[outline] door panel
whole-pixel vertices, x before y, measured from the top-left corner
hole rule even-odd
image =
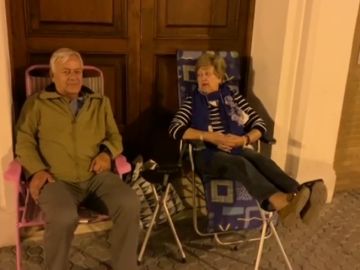
[[[40,36],[48,36],[48,35],[77,37],[82,36],[88,37],[90,35],[97,37],[102,36],[121,38],[125,38],[127,34],[127,1],[123,0],[79,0],[75,1],[71,0],[64,0],[60,1],[54,0],[29,0],[24,2],[26,30],[29,37]]]
[[[105,93],[110,98],[116,120],[125,138],[125,149],[130,158],[136,154],[146,152],[152,142],[147,138],[166,137],[167,125],[177,107],[176,49],[209,50],[237,50],[244,59],[249,59],[253,16],[254,0],[225,0],[221,1],[211,0],[184,0],[180,1],[170,0],[65,0],[61,1],[51,0],[6,0],[9,17],[10,44],[13,73],[13,93],[16,117],[24,100],[24,70],[31,64],[48,63],[51,52],[60,47],[69,47],[79,51],[83,56],[85,63],[99,67],[105,74]]]
[[[183,1],[169,0],[157,0],[155,8],[155,14],[157,19],[156,26],[156,38],[179,38],[210,39],[208,37],[224,39],[237,37],[239,24],[238,19],[238,14],[240,1],[232,0],[215,1],[213,0],[200,0],[196,1],[188,0]]]

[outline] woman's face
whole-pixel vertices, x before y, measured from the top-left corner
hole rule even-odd
[[[210,93],[218,91],[221,80],[215,72],[214,67],[210,65],[208,66],[204,66],[199,68],[197,72],[197,77],[198,87],[200,91],[206,93]]]

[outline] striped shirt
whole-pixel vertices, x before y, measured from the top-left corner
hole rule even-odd
[[[169,129],[169,133],[172,138],[177,139],[181,139],[186,130],[191,126],[192,116],[192,96],[188,96],[184,101],[180,108],[175,115],[170,124]],[[247,121],[244,124],[244,129],[246,133],[253,129],[258,129],[263,135],[266,131],[265,122],[260,117],[254,109],[250,107],[248,103],[242,95],[238,92],[233,92],[233,99],[235,103],[248,117]],[[224,125],[221,120],[219,107],[214,104],[209,104],[212,102],[208,103],[209,117],[209,131],[220,132],[225,132]]]

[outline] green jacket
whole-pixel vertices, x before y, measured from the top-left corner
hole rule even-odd
[[[113,158],[121,153],[123,149],[122,144],[122,138],[116,125],[108,98],[94,92],[88,88],[83,86],[80,93],[83,97],[83,105],[75,117],[72,113],[68,99],[58,94],[54,89],[47,89],[40,92],[36,93],[27,99],[23,107],[17,124],[16,147],[16,154],[28,176],[45,169],[52,173],[55,179],[71,182],[77,182],[89,180],[93,175],[89,170],[91,162],[96,155],[100,152],[100,148],[105,146],[111,153]]]

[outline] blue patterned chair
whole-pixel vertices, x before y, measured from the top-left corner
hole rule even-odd
[[[292,269],[291,265],[276,231],[274,224],[274,213],[266,211],[260,207],[259,203],[249,194],[242,184],[237,181],[230,179],[215,179],[210,175],[203,175],[201,181],[204,187],[204,194],[199,193],[196,181],[197,174],[192,153],[193,152],[192,143],[183,141],[181,146],[187,148],[191,165],[192,174],[193,200],[193,220],[194,230],[201,236],[213,236],[218,244],[225,245],[235,245],[247,241],[259,241],[259,247],[255,265],[255,270],[259,268],[263,248],[264,240],[274,234],[287,264],[289,269]],[[197,59],[204,51],[177,51],[177,58],[178,90],[179,104],[189,95],[196,90],[197,86],[195,67]],[[240,58],[238,52],[234,51],[205,51],[208,53],[218,54],[224,58],[227,66],[225,84],[226,82],[230,89],[239,91],[241,68]],[[197,200],[198,196],[203,197],[206,201],[208,225],[206,230],[198,228],[198,217]],[[259,232],[258,236],[244,239],[240,237],[230,241],[226,241],[224,236],[230,233],[236,234],[249,229],[254,229]],[[265,142],[270,143],[273,142],[264,137]]]

